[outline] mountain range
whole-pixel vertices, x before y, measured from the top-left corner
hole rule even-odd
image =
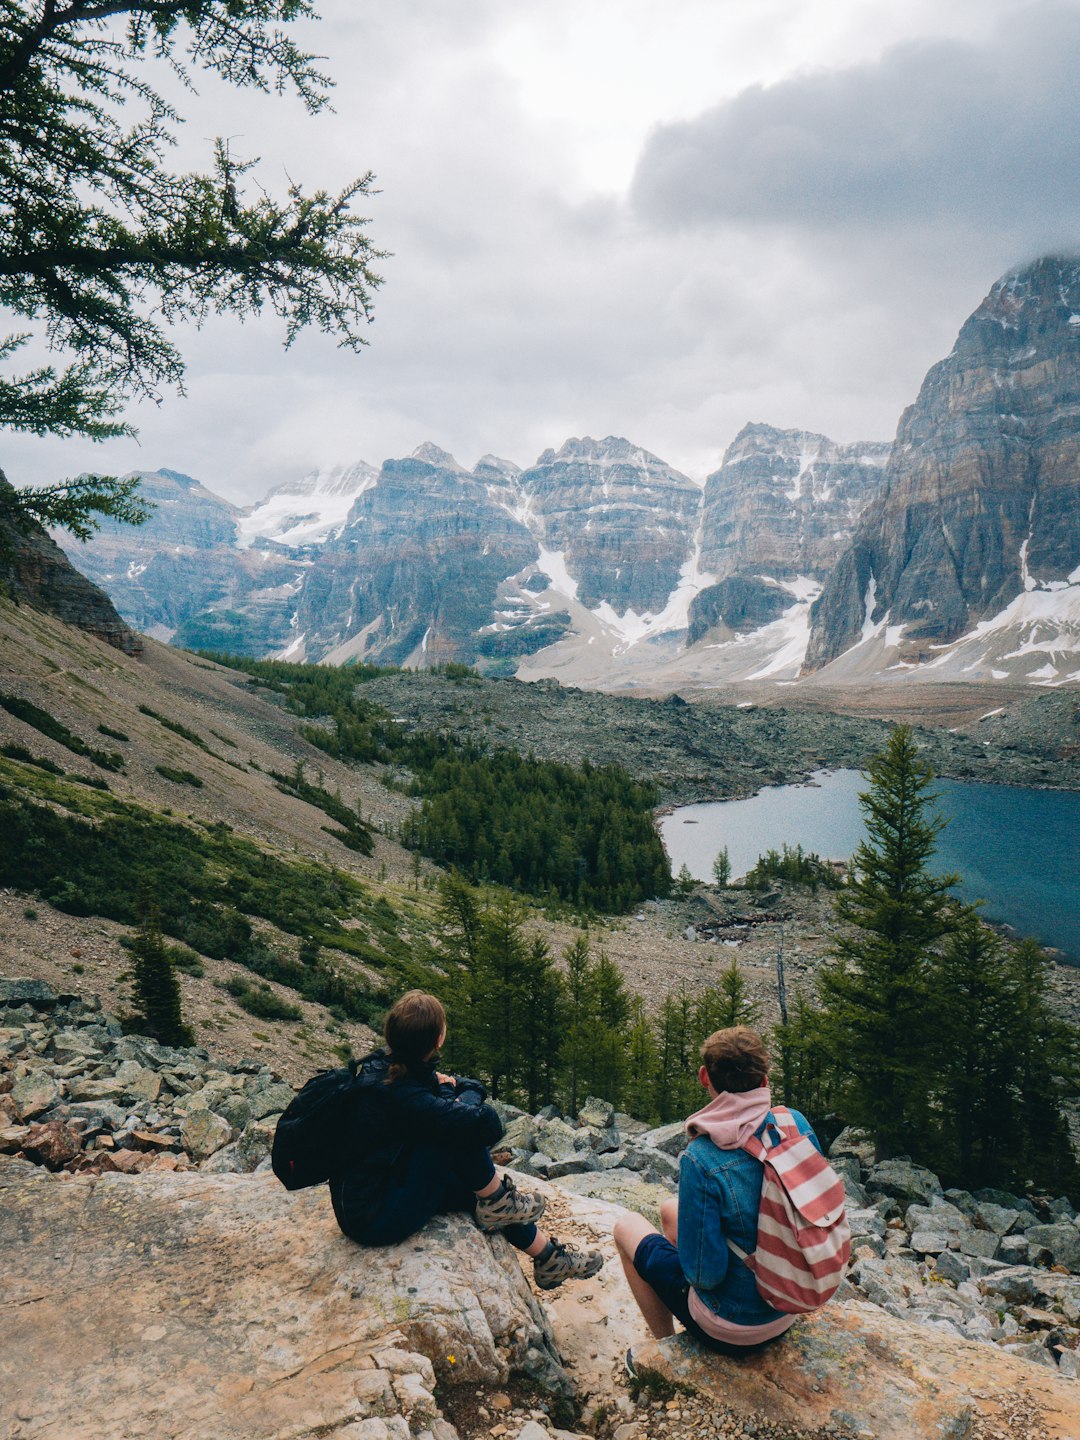
[[[1051,685],[1080,677],[1080,261],[1049,257],[1001,279],[962,328],[951,354],[931,369],[892,442],[838,443],[820,434],[748,423],[702,486],[626,438],[571,438],[526,469],[488,454],[470,470],[430,442],[405,457],[314,472],[242,510],[190,477],[165,469],[142,475],[142,491],[157,509],[140,530],[107,524],[90,543],[68,551],[136,629],[183,645],[336,663],[360,660],[418,667],[455,659],[488,671],[604,688],[706,685],[746,679],[788,681],[813,674],[833,683],[875,678],[1020,679]]]

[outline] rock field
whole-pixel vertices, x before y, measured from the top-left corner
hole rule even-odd
[[[539,1303],[508,1246],[487,1244],[464,1217],[442,1217],[405,1245],[386,1252],[389,1293],[336,1230],[322,1188],[289,1197],[266,1172],[273,1127],[294,1089],[259,1061],[218,1064],[202,1048],[172,1049],[122,1030],[95,998],[63,995],[38,980],[6,979],[0,986],[0,1209],[20,1239],[4,1252],[15,1256],[44,1225],[36,1255],[8,1267],[9,1288],[28,1319],[39,1314],[34,1266],[81,1235],[63,1303],[86,1310],[95,1292],[126,1279],[125,1303],[147,1312],[135,1329],[152,1345],[134,1371],[152,1393],[154,1424],[133,1429],[133,1396],[118,1393],[108,1421],[83,1436],[195,1440],[192,1417],[171,1428],[163,1417],[181,1402],[174,1366],[160,1363],[154,1307],[171,1333],[158,1288],[172,1279],[175,1303],[198,1308],[196,1337],[180,1347],[190,1359],[196,1340],[221,1368],[222,1437],[332,1436],[334,1440],[564,1439],[582,1430],[619,1440],[690,1436],[903,1435],[882,1417],[908,1414],[910,1375],[922,1375],[941,1415],[957,1401],[940,1356],[966,1355],[960,1374],[977,1373],[995,1425],[1005,1415],[1003,1394],[1032,1394],[1031,1416],[1080,1418],[1080,1219],[1063,1197],[943,1190],[936,1176],[900,1158],[877,1163],[863,1135],[845,1130],[830,1149],[848,1193],[855,1259],[842,1297],[753,1366],[702,1356],[684,1341],[648,1345],[611,1250],[610,1229],[624,1205],[653,1216],[675,1186],[685,1137],[681,1123],[650,1129],[591,1096],[575,1117],[501,1107],[506,1131],[496,1157],[548,1194],[551,1226],[560,1237],[604,1248],[609,1260],[594,1285],[570,1286]],[[264,1228],[268,1255],[281,1245],[283,1216],[300,1254],[289,1259],[322,1275],[331,1248],[364,1321],[348,1338],[349,1376],[321,1346],[323,1320],[298,1320],[294,1293],[273,1291],[275,1322],[288,1352],[246,1371],[231,1327],[253,1326],[228,1297],[270,1282],[251,1252]],[[0,1402],[0,1437],[67,1437],[65,1401],[36,1408],[23,1384],[14,1419]],[[296,1374],[327,1376],[318,1423],[304,1410],[300,1384],[267,1377],[288,1360]],[[1076,1434],[1022,1418],[1004,1428],[948,1433],[1008,1437]],[[812,1426],[796,1429],[800,1375],[816,1373]],[[197,1277],[224,1239],[240,1247],[217,1281]],[[618,1362],[630,1343],[648,1380],[629,1395]],[[309,1276],[299,1283],[330,1303],[340,1283]],[[867,1353],[880,1356],[871,1376],[855,1362]],[[273,1415],[276,1428],[253,1428],[255,1415]],[[17,1331],[23,1359],[36,1331]],[[850,1352],[850,1361],[830,1367],[827,1355]]]

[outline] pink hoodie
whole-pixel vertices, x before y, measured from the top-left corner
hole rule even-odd
[[[717,1147],[725,1150],[739,1148],[759,1127],[771,1108],[770,1087],[767,1083],[756,1089],[745,1092],[723,1092],[686,1120],[686,1132],[691,1139],[703,1135],[710,1139]]]

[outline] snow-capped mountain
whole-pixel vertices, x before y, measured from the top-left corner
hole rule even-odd
[[[893,444],[839,444],[819,434],[750,423],[736,437],[703,487],[624,437],[571,438],[526,468],[487,454],[470,470],[431,442],[376,469],[363,462],[311,473],[242,512],[191,478],[165,470],[143,476],[143,489],[159,508],[139,531],[112,526],[72,555],[139,629],[189,645],[342,663],[357,659],[417,666],[459,659],[492,671],[595,687],[705,685],[742,680],[792,681],[817,674],[828,683],[903,678],[1023,679],[1053,685],[1080,678],[1080,261],[1045,259],[1000,281],[963,328],[951,355],[931,369]]]
[[[377,482],[379,471],[362,460],[352,465],[311,472],[298,481],[287,482],[273,490],[263,499],[243,512],[237,522],[237,541],[244,548],[260,542],[270,542],[290,548],[323,543],[345,523],[355,500]]]
[[[1001,279],[965,324],[950,355],[929,371],[917,400],[902,417],[880,496],[867,508],[815,609],[806,666],[839,681],[877,674],[959,679],[1024,679],[1049,685],[1080,678],[1080,260],[1048,257]]]

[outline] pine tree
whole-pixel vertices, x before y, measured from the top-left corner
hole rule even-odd
[[[656,1107],[657,1089],[656,1075],[658,1059],[654,1029],[647,1016],[643,1002],[638,995],[631,999],[626,1045],[627,1059],[623,1101],[626,1111],[636,1118],[651,1122],[659,1117]]]
[[[138,1012],[139,1029],[166,1045],[185,1046],[194,1044],[193,1032],[183,1021],[179,983],[165,947],[157,906],[151,900],[143,900],[140,926],[131,946],[133,958],[132,971],[134,1001]]]
[[[695,1029],[693,1017],[694,1004],[684,986],[665,997],[656,1024],[656,1042],[657,1058],[654,1108],[663,1123],[683,1117],[693,1109],[700,1093],[696,1081],[700,1060],[696,1053],[694,1042]]]
[[[1013,1039],[1013,1018],[1020,1002],[1014,962],[1003,942],[969,909],[962,913],[957,929],[933,961],[929,978],[934,1010],[934,1034],[931,1046],[933,1088],[938,1096],[934,1123],[935,1141],[927,1137],[927,1155],[933,1151],[935,1167],[969,1188],[1001,1181],[1006,1153],[1016,1145],[1019,1119],[1015,1081],[1016,1055]]]
[[[1017,1002],[1009,1032],[1010,1047],[1015,1061],[1018,1123],[1015,1151],[1009,1156],[1015,1184],[1032,1182],[1054,1193],[1066,1192],[1074,1202],[1080,1202],[1080,1172],[1070,1140],[1068,1124],[1061,1103],[1080,1088],[1080,1030],[1055,1014],[1049,983],[1049,959],[1035,941],[1025,939],[1011,954],[1011,969],[1016,988]]]
[[[570,1113],[575,1114],[585,1097],[582,1086],[589,1030],[591,1023],[590,968],[589,942],[586,934],[580,934],[566,949],[563,956],[566,966],[565,993],[565,1033],[562,1050],[563,1073]]]
[[[713,862],[712,872],[716,885],[720,887],[727,887],[731,878],[731,864],[728,849],[725,845],[717,854]]]
[[[920,757],[910,728],[897,726],[883,751],[869,761],[869,788],[860,797],[868,834],[855,853],[853,881],[838,893],[836,913],[852,929],[837,941],[834,961],[820,972],[818,987],[823,1012],[818,1027],[824,1057],[837,1074],[845,1118],[872,1131],[882,1154],[913,1152],[928,1133],[930,1065],[933,1036],[930,971],[935,948],[956,924],[950,913],[950,893],[957,877],[932,875],[928,868],[943,821],[930,815],[932,773]]]
[[[760,1014],[760,1006],[749,998],[749,987],[738,965],[737,957],[732,956],[730,964],[722,975],[719,987],[711,987],[702,991],[695,1002],[693,1017],[693,1028],[700,1044],[715,1031],[740,1025],[754,1025]]]

